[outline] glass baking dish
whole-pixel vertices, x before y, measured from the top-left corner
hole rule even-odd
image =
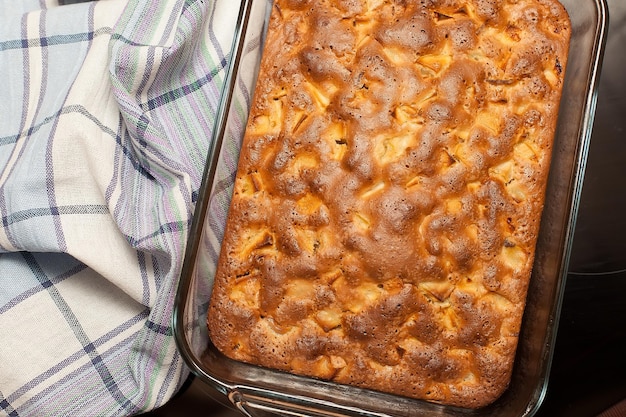
[[[211,343],[206,328],[206,313],[232,189],[239,149],[255,84],[268,17],[272,6],[271,0],[241,0],[230,64],[212,137],[204,178],[200,191],[176,298],[174,324],[176,339],[180,352],[193,373],[211,389],[223,402],[230,403],[245,415],[376,416],[532,416],[539,408],[546,392],[575,223],[580,196],[596,102],[597,84],[608,23],[608,9],[605,0],[562,0],[572,22],[571,44],[543,216],[514,369],[509,387],[501,397],[489,406],[474,410],[451,407],[288,374],[230,360],[218,352]]]

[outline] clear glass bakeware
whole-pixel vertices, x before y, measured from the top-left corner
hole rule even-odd
[[[219,397],[248,416],[285,415],[336,416],[531,416],[538,410],[546,392],[575,223],[581,191],[596,102],[597,84],[608,24],[608,8],[605,0],[562,0],[572,22],[572,37],[544,210],[522,328],[510,386],[501,397],[488,407],[475,410],[456,408],[288,374],[230,360],[218,352],[211,343],[206,328],[206,312],[232,190],[233,178],[261,56],[265,30],[272,5],[271,0],[242,0],[239,13],[229,68],[212,138],[203,182],[200,191],[177,293],[173,321],[176,339],[180,352],[193,373]]]

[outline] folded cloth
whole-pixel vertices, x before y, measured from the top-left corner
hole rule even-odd
[[[109,0],[60,6],[58,0],[0,0],[0,333],[0,416],[116,416],[137,414],[168,402],[189,374],[176,349],[171,322],[176,287],[218,100],[239,4],[232,0]]]

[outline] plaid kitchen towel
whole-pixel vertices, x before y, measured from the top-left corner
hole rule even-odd
[[[0,416],[115,416],[137,414],[164,404],[180,387],[188,372],[176,350],[171,324],[173,302],[195,199],[200,182],[238,7],[234,0],[105,0],[60,6],[58,0],[0,0],[0,261]]]

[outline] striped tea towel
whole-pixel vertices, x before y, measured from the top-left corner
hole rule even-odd
[[[195,200],[201,177],[239,2],[232,0],[106,0],[60,6],[58,0],[0,0],[0,261],[0,416],[116,416],[137,414],[166,403],[183,383],[188,373],[176,349],[171,324],[174,297]]]

